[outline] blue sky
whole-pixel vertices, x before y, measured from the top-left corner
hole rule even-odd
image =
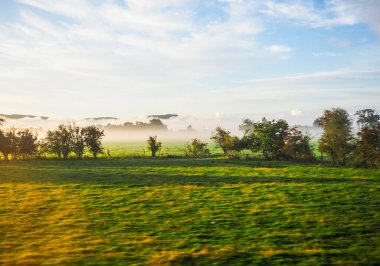
[[[275,1],[215,0],[107,0],[103,1],[79,0],[54,1],[48,0],[1,0],[0,8],[0,113],[23,113],[61,117],[113,116],[127,118],[138,117],[145,114],[175,113],[194,119],[240,122],[243,117],[258,119],[264,115],[271,118],[285,118],[294,123],[310,124],[324,109],[340,106],[352,112],[361,108],[379,108],[380,94],[380,0],[319,0],[312,1],[290,0]]]

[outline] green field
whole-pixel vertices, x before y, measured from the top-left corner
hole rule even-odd
[[[213,159],[111,159],[76,161],[43,160],[37,161],[0,161],[0,265],[338,265],[380,265],[380,170],[333,168],[322,166],[304,166],[277,162]]]
[[[103,156],[107,156],[107,151],[110,151],[110,155],[114,158],[137,157],[151,157],[151,152],[147,148],[146,141],[109,141],[104,143],[104,152]],[[157,155],[163,157],[174,156],[184,156],[185,144],[192,141],[181,140],[171,141],[164,140],[166,141],[162,141],[162,148]],[[223,154],[222,149],[218,148],[212,143],[209,142],[207,147],[212,155],[219,155]],[[249,151],[245,151],[245,153],[252,153]],[[91,158],[91,153],[87,155]]]

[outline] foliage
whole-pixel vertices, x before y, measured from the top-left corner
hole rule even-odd
[[[12,144],[10,140],[9,135],[5,132],[1,130],[0,131],[0,151],[3,155],[4,159],[7,160],[9,159],[9,155],[10,155],[13,149]]]
[[[196,138],[192,140],[191,143],[186,143],[185,146],[185,151],[184,149],[185,156],[194,157],[200,157],[209,156],[210,154],[208,149],[207,148],[207,143],[202,142],[200,139],[196,139]]]
[[[226,141],[230,135],[230,132],[225,130],[218,126],[212,134],[211,138],[209,139],[213,140],[216,145],[222,149],[225,156],[227,155],[228,151],[228,149],[226,145]]]
[[[85,129],[83,128],[78,127],[74,124],[71,126],[70,124],[71,142],[72,150],[76,155],[78,159],[81,159],[82,158],[85,151],[86,145],[86,140]]]
[[[86,148],[91,152],[94,158],[97,158],[98,154],[103,152],[102,144],[101,140],[104,135],[104,131],[99,129],[95,126],[89,126],[82,128],[78,127],[74,124],[72,125],[60,125],[57,130],[52,131],[48,131],[45,140],[41,143],[41,147],[42,153],[50,152],[55,154],[59,158],[64,157],[62,158],[67,159],[72,152],[80,159],[82,158]]]
[[[245,136],[247,134],[248,134],[251,129],[252,129],[253,125],[254,122],[252,120],[248,119],[243,119],[242,125],[241,123],[239,126],[239,130],[243,132]]]
[[[329,110],[325,110],[322,116],[317,119],[318,125],[324,129],[323,133],[320,139],[318,148],[321,153],[326,153],[329,157],[331,161],[334,165],[342,166],[346,164],[348,156],[353,149],[352,140],[353,140],[352,131],[352,122],[347,111],[341,108],[333,108]]]
[[[363,110],[358,110],[355,114],[355,115],[357,118],[357,122],[358,126],[362,128],[367,127],[371,127],[379,124],[380,122],[380,115],[373,109],[361,109]]]
[[[67,159],[72,150],[71,139],[71,133],[70,126],[60,124],[57,131],[58,133],[60,144],[60,148],[64,159]]]
[[[7,131],[0,130],[0,150],[5,160],[8,160],[10,155],[12,159],[17,159],[21,157],[23,159],[29,159],[36,155],[37,149],[38,148],[37,135],[33,134],[29,129],[26,129],[18,131],[14,128],[12,128]]]
[[[160,151],[162,147],[162,143],[158,141],[157,140],[157,136],[149,136],[148,141],[147,139],[148,150],[152,151],[151,152],[151,156],[154,157],[156,156],[156,153]]]
[[[103,152],[102,141],[101,143],[102,138],[104,135],[104,131],[99,129],[95,126],[88,126],[84,128],[83,128],[81,132],[84,136],[84,141],[86,144],[89,150],[93,155],[93,156],[96,160],[98,154]]]
[[[306,165],[306,163],[314,160],[314,156],[312,150],[310,146],[310,141],[311,139],[309,135],[305,135],[300,131],[296,128],[294,127],[289,130],[288,135],[284,138],[285,144],[283,148],[283,151],[286,156],[291,159],[297,161],[303,161]]]
[[[236,136],[232,136],[230,132],[225,130],[220,127],[217,127],[213,133],[211,137],[215,144],[223,150],[224,155],[229,157],[232,158],[237,158],[240,156],[240,152],[244,149],[243,142]]]
[[[19,145],[19,152],[23,159],[29,159],[36,154],[38,142],[37,144],[37,135],[34,135],[30,130],[26,129],[21,131],[20,130],[17,134],[19,139],[18,141]]]
[[[47,151],[45,152],[50,152],[56,155],[57,155],[58,159],[62,157],[62,142],[60,134],[61,133],[57,130],[51,131],[49,130],[46,135],[46,136],[43,148]]]
[[[16,129],[14,128],[10,128],[5,134],[7,145],[10,149],[10,154],[13,160],[14,159],[18,159],[20,153],[19,152],[19,148],[20,148],[19,144],[19,140]]]
[[[366,109],[355,112],[358,117],[358,124],[361,128],[358,134],[358,138],[356,148],[354,154],[354,165],[364,167],[372,167],[372,168],[380,166],[380,115],[375,112],[377,111],[370,109]]]
[[[240,156],[240,151],[244,149],[243,142],[236,136],[225,135],[225,141],[224,139],[226,149],[227,151],[227,156],[230,158],[239,158]]]
[[[244,142],[247,146],[249,148],[254,151],[261,151],[266,159],[273,160],[277,160],[281,159],[283,153],[283,148],[285,145],[285,138],[288,134],[289,124],[284,120],[274,120],[270,121],[264,118],[263,118],[261,122],[252,122],[252,128],[246,132]]]
[[[142,122],[140,121],[136,121],[135,123],[131,122],[125,122],[124,124],[120,125],[114,125],[108,124],[105,128],[105,129],[130,130],[145,130],[166,131],[168,130],[167,125],[164,124],[160,119],[156,118],[149,120],[149,123]]]

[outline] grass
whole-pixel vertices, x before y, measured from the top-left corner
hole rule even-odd
[[[147,145],[145,141],[108,141],[104,143],[104,156],[106,156],[108,150],[113,158],[119,158],[142,157],[148,157],[152,155],[148,149],[147,151]],[[159,156],[166,157],[174,156],[175,157],[184,156],[185,144],[191,142],[191,140],[185,141],[177,140],[173,141],[164,140],[162,143],[162,148],[159,153]],[[209,142],[205,141],[208,143],[207,147],[212,155],[218,156],[223,154],[223,151],[210,141]],[[251,155],[255,154],[256,157],[260,157],[260,153],[253,153],[249,150],[245,150],[244,153],[246,155]],[[87,154],[87,156],[91,156],[91,154]]]
[[[125,159],[103,160],[63,161],[53,160],[0,162],[0,265],[273,265],[378,265],[380,261],[380,170],[374,170],[305,166],[276,162],[212,159]]]

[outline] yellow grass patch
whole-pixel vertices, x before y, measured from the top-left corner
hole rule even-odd
[[[185,190],[189,190],[200,189],[205,188],[203,186],[191,185],[185,185],[181,187],[185,189]]]
[[[0,217],[0,231],[4,232],[0,241],[0,261],[5,265],[37,265],[53,263],[62,264],[66,263],[76,255],[83,252],[82,243],[82,239],[87,238],[85,223],[81,218],[83,215],[83,209],[78,199],[70,196],[70,192],[62,188],[52,188],[29,184],[30,185],[1,184],[2,192],[7,201],[1,201],[0,206],[0,212],[6,212],[7,216]]]

